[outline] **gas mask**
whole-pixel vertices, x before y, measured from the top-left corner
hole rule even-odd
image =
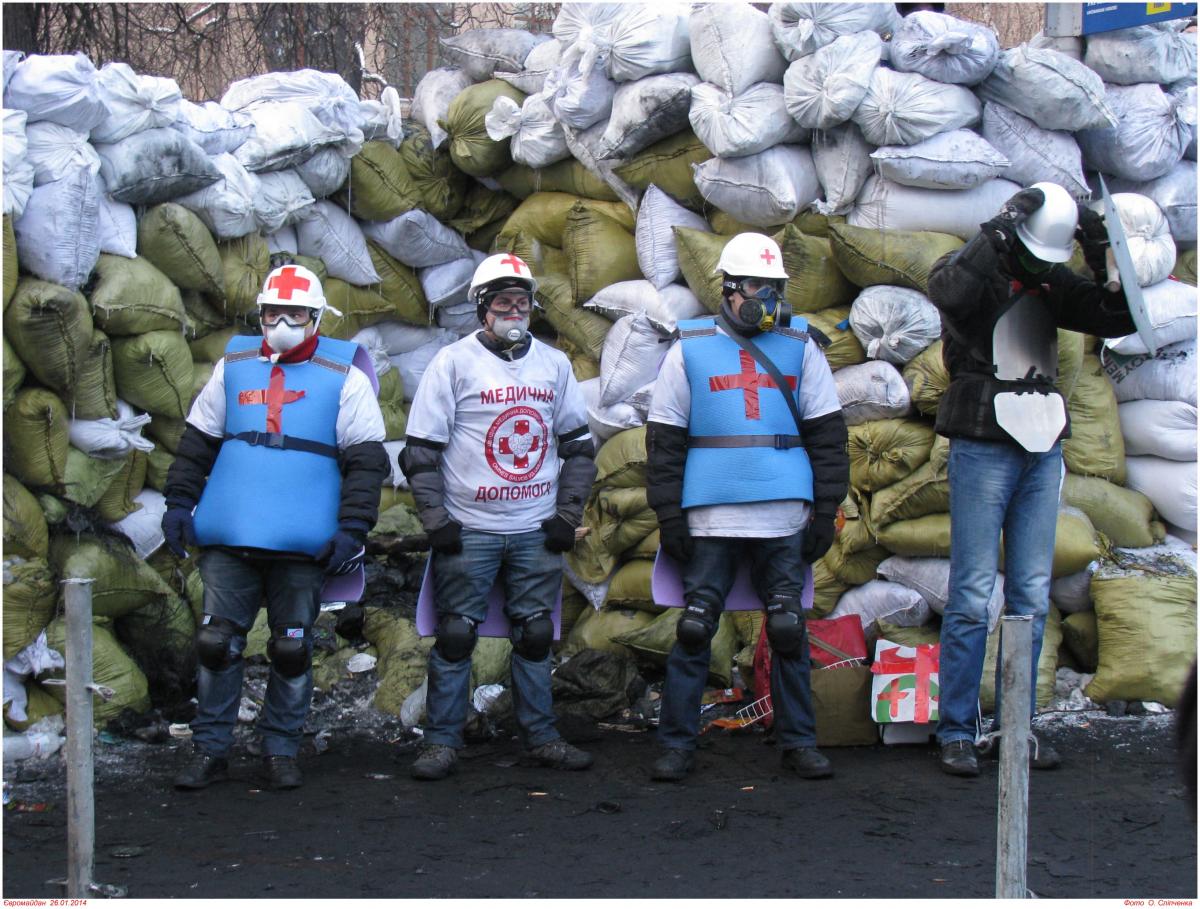
[[[530,319],[528,314],[513,314],[501,317],[497,315],[494,322],[492,331],[498,338],[511,344],[519,343],[525,336],[528,331]]]
[[[305,334],[307,326],[295,327],[282,320],[275,325],[267,328],[265,332],[265,339],[269,347],[277,353],[281,354],[285,353],[303,342],[306,338]]]
[[[790,307],[783,298],[784,281],[775,279],[727,277],[723,284],[726,299],[737,322],[749,329],[769,332],[777,323],[786,324],[790,321]],[[735,290],[744,297],[735,309],[730,298]]]

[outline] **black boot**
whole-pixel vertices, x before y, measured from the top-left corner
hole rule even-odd
[[[299,788],[302,784],[303,777],[295,757],[283,755],[265,755],[264,760],[264,767],[268,780],[268,787],[273,790],[287,790]]]
[[[185,790],[197,790],[205,788],[212,783],[228,779],[228,759],[216,757],[195,749],[188,763],[174,778],[174,788]]]
[[[681,781],[687,777],[694,767],[694,754],[690,750],[674,748],[667,748],[661,755],[655,763],[653,767],[651,776],[653,780],[662,781]]]
[[[967,740],[958,740],[944,743],[941,747],[939,766],[943,772],[952,775],[970,777],[975,777],[979,775],[979,768],[973,743]]]
[[[827,778],[833,775],[831,762],[814,747],[803,747],[784,751],[782,759],[782,766],[787,770],[805,779],[814,779]]]

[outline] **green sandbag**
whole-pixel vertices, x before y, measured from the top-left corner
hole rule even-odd
[[[622,552],[620,556],[623,560],[640,559],[648,559],[652,560],[656,557],[660,544],[660,533],[656,525],[654,531],[647,535],[630,548]]]
[[[639,559],[627,562],[618,569],[612,579],[605,602],[605,609],[636,609],[657,614],[669,608],[655,603],[651,591],[651,578],[653,571],[653,560]]]
[[[371,141],[364,144],[360,152],[351,159],[348,199],[351,213],[357,218],[368,221],[387,221],[421,206],[420,193],[404,160],[397,149],[385,141]]]
[[[1178,251],[1176,261],[1172,272],[1172,276],[1183,282],[1197,287],[1197,270],[1196,261],[1197,253],[1196,248]],[[6,233],[6,251],[8,241]]]
[[[811,670],[811,680],[813,713],[816,729],[816,743],[820,748],[876,745],[879,739],[879,728],[870,713],[872,674],[868,665],[843,665]]]
[[[1065,398],[1069,399],[1077,381],[1082,368],[1085,349],[1085,334],[1058,328],[1057,335],[1058,357],[1056,387]]]
[[[18,284],[11,303],[4,313],[4,334],[30,373],[41,383],[68,401],[79,384],[79,365],[92,339],[93,321],[87,302],[82,295],[59,285],[32,278],[22,278]]]
[[[73,446],[68,451],[65,473],[61,493],[63,498],[82,506],[90,508],[97,504],[109,486],[126,467],[131,456],[120,459],[108,459],[94,458]]]
[[[807,235],[829,239],[831,226],[847,222],[845,216],[830,216],[811,210],[804,210],[790,222]]]
[[[930,459],[916,469],[913,473],[897,482],[875,492],[871,497],[870,512],[872,525],[881,528],[895,521],[949,512],[948,441],[945,437],[938,436],[932,449]]]
[[[651,613],[638,610],[606,610],[596,611],[590,608],[580,614],[562,650],[563,655],[569,656],[583,650],[598,650],[616,654],[629,659],[634,659],[634,652],[629,648],[615,639],[652,623],[657,618]]]
[[[49,527],[53,527],[64,522],[68,515],[68,507],[65,501],[48,493],[42,493],[36,497],[42,509]]]
[[[16,556],[28,559],[45,559],[48,552],[48,528],[43,510],[37,499],[17,478],[5,473],[3,477],[3,549],[5,558]]]
[[[225,303],[214,304],[203,294],[196,291],[182,291],[181,295],[182,303],[190,324],[190,337],[195,339],[203,337],[226,327],[228,321],[225,314]]]
[[[676,628],[681,612],[676,609],[668,609],[643,627],[617,634],[612,639],[614,643],[626,646],[640,663],[661,667],[666,665],[667,658],[676,641]],[[711,641],[711,653],[708,674],[709,679],[716,687],[725,688],[730,687],[733,661],[738,649],[736,632],[729,614],[722,612],[717,630]]]
[[[214,363],[223,357],[230,339],[236,335],[242,335],[253,334],[261,337],[261,332],[255,332],[234,326],[230,326],[192,341],[188,345],[191,359],[197,362],[203,362]]]
[[[1063,458],[1068,471],[1083,476],[1098,476],[1120,485],[1124,484],[1126,477],[1124,438],[1122,434],[1114,389],[1096,354],[1086,354],[1068,403],[1071,426],[1071,437],[1062,441]]]
[[[429,306],[420,281],[413,269],[394,258],[372,241],[367,241],[367,249],[374,266],[381,280],[375,290],[390,302],[393,318],[414,324],[425,325],[430,323]]]
[[[145,429],[145,435],[163,448],[173,457],[177,451],[178,444],[186,428],[186,421],[182,418],[172,418],[160,415],[154,415],[152,421]]]
[[[756,645],[760,635],[765,617],[765,610],[738,610],[729,612],[730,619],[733,623],[737,645],[743,647]]]
[[[878,540],[881,545],[893,554],[912,557],[929,557],[948,558],[950,553],[950,514],[935,514],[907,520],[897,521],[878,530]]]
[[[510,639],[506,637],[480,637],[471,656],[471,684],[472,688],[482,685],[499,684],[510,685],[510,670],[512,647]]]
[[[24,731],[41,719],[49,716],[60,715],[64,713],[64,705],[54,698],[48,690],[31,679],[26,679],[25,686],[27,701],[25,711],[27,718],[23,721],[16,721],[10,717],[11,704],[5,707],[4,719],[5,725],[17,731]]]
[[[76,387],[73,403],[74,418],[86,420],[113,418],[117,417],[117,393],[110,338],[100,330],[96,328],[79,364],[79,381]]]
[[[1097,531],[1105,535],[1114,546],[1129,548],[1145,548],[1162,541],[1166,532],[1162,524],[1154,520],[1154,505],[1142,492],[1121,487],[1099,477],[1082,477],[1067,472],[1062,490],[1062,502],[1086,513]]]
[[[706,215],[713,233],[724,235],[728,237],[747,232],[761,233],[763,228],[745,223],[738,220],[731,215],[718,209],[714,209]]]
[[[522,164],[514,164],[497,175],[495,179],[505,191],[518,199],[522,199],[539,192],[561,192],[588,199],[616,202],[619,198],[613,188],[590,171],[573,156],[542,168],[534,169]]]
[[[849,427],[850,484],[856,489],[865,492],[872,492],[892,485],[910,474],[929,459],[935,436],[934,428],[922,422],[903,419],[887,419],[868,422]]]
[[[59,586],[46,558],[12,558],[7,539],[7,511],[6,507],[6,558],[3,568],[3,609],[0,613],[3,625],[3,660],[9,660],[34,641],[53,617]],[[5,485],[7,502],[8,476]]]
[[[476,183],[455,167],[450,154],[445,148],[434,149],[425,128],[414,123],[406,123],[405,134],[398,151],[418,194],[419,207],[440,221],[446,222],[457,214],[463,207],[468,185]]]
[[[1083,693],[1096,702],[1144,700],[1175,707],[1196,657],[1196,573],[1179,559],[1172,561],[1162,560],[1155,566],[1125,567],[1107,562],[1093,575],[1090,588],[1097,621],[1099,665],[1092,681],[1085,688]]]
[[[145,484],[147,488],[163,492],[165,488],[167,472],[174,460],[174,455],[169,451],[161,446],[156,445],[154,449],[147,454],[147,464]]]
[[[110,538],[69,535],[51,537],[49,563],[60,578],[92,578],[92,615],[115,618],[146,605],[159,597],[171,594],[170,588],[151,567],[138,558],[130,546]]]
[[[126,614],[114,623],[117,637],[146,675],[149,689],[155,702],[177,703],[189,697],[196,671],[194,640],[197,626],[190,604],[182,597],[172,593]]]
[[[940,257],[961,247],[964,243],[959,237],[932,231],[903,231],[866,228],[840,223],[830,225],[829,230],[832,254],[842,272],[849,281],[860,288],[878,285],[895,285],[927,293],[930,269]]]
[[[645,427],[641,426],[617,433],[611,437],[600,447],[595,460],[597,471],[594,486],[631,487],[646,485],[646,465],[647,461]]]
[[[559,192],[538,192],[523,200],[510,215],[498,240],[502,245],[506,238],[524,234],[527,242],[536,241],[541,244],[563,249],[568,218],[575,206],[582,206],[589,211],[600,213],[619,223],[624,230],[631,233],[635,230],[635,221],[628,207],[623,204],[602,202],[583,199],[571,194]]]
[[[1102,558],[1105,552],[1092,524],[1085,513],[1075,508],[1063,507],[1058,510],[1052,574],[1053,578],[1064,577],[1085,570],[1092,562]],[[1001,567],[1003,571],[1003,548],[1002,544]]]
[[[498,97],[508,97],[521,106],[526,95],[502,80],[493,79],[472,85],[458,94],[450,104],[444,122],[438,122],[448,133],[450,156],[458,169],[474,177],[487,177],[496,175],[512,164],[510,151],[511,137],[497,142],[488,137],[484,120]]]
[[[848,492],[840,507],[844,519],[842,527],[836,534],[833,544],[847,554],[863,551],[875,545],[874,533],[871,525],[869,509],[865,506],[868,498],[852,488]]]
[[[26,375],[26,368],[16,352],[9,343],[7,337],[3,337],[3,364],[3,409],[7,410],[13,402],[17,391],[23,383]]]
[[[838,601],[848,588],[848,585],[841,581],[835,576],[824,557],[813,564],[813,586],[814,596],[812,613],[814,617],[823,617],[829,615],[836,607]]]
[[[786,286],[786,298],[795,312],[816,312],[834,306],[852,305],[859,291],[843,274],[835,260],[829,239],[809,236],[790,223],[774,237],[781,249],[784,268],[789,277]]]
[[[39,388],[25,388],[17,393],[13,403],[4,415],[5,469],[29,487],[59,486],[64,480],[69,446],[69,421],[67,409],[59,398],[51,391]]]
[[[466,191],[461,209],[456,215],[445,222],[448,227],[461,234],[468,235],[480,230],[497,219],[505,220],[516,210],[520,200],[508,192],[491,189],[476,181],[471,181]]]
[[[100,254],[93,277],[94,286],[89,296],[95,326],[109,336],[141,334],[153,330],[168,330],[181,331],[188,323],[178,288],[145,257],[128,258],[116,255]]]
[[[201,622],[204,612],[203,604],[204,590],[203,581],[199,570],[194,568],[188,574],[185,581],[186,597],[197,625]]]
[[[323,336],[344,340],[348,340],[364,328],[381,322],[395,319],[396,315],[392,301],[383,293],[380,284],[367,287],[358,287],[336,278],[328,278],[322,283],[329,305],[340,312],[340,316],[328,310],[323,314],[320,329]]]
[[[391,368],[377,378],[379,382],[378,402],[383,415],[385,428],[385,440],[404,439],[407,420],[403,382],[397,369]]]
[[[690,129],[656,142],[640,152],[628,161],[614,168],[615,174],[636,190],[643,191],[653,184],[684,206],[697,211],[703,210],[706,201],[695,186],[692,167],[714,157]]]
[[[121,399],[150,413],[183,419],[191,398],[193,380],[192,359],[188,343],[180,333],[168,331],[156,331],[137,336],[112,339],[113,364],[117,390]]]
[[[469,247],[473,250],[489,253],[501,251],[496,244],[499,236],[503,229],[508,216],[503,216],[488,223],[475,231],[464,236]]]
[[[1082,670],[1086,672],[1095,673],[1099,664],[1099,637],[1097,615],[1092,609],[1067,615],[1062,622],[1063,642]]]
[[[1052,604],[1046,619],[1042,647],[1038,663],[1036,702],[1039,707],[1044,707],[1053,700],[1058,651],[1063,638],[1061,612]],[[979,696],[981,710],[986,713],[995,711],[996,669],[999,652],[1001,625],[997,626],[988,637]]]
[[[367,606],[363,629],[363,638],[376,647],[378,655],[377,672],[379,681],[373,701],[374,707],[386,713],[398,715],[405,699],[423,683],[426,675],[428,651],[433,638],[423,641],[418,635],[413,621],[393,611]]]
[[[815,313],[801,313],[808,323],[826,335],[830,340],[830,346],[823,351],[831,369],[836,370],[845,366],[861,364],[867,360],[866,352],[850,327],[849,322],[850,305],[830,307]]]
[[[676,225],[673,229],[680,270],[685,281],[704,307],[713,314],[719,310],[722,299],[721,287],[722,279],[716,267],[723,249],[731,237]]]
[[[154,206],[147,210],[138,221],[137,244],[138,255],[145,257],[181,289],[202,291],[219,299],[224,297],[224,278],[218,249],[214,238],[196,214],[180,205],[169,202]]]
[[[219,243],[217,247],[224,291],[226,318],[243,317],[257,312],[257,301],[270,270],[270,251],[267,241],[256,232],[243,237]]]
[[[6,213],[3,217],[3,308],[7,308],[13,297],[18,281],[18,266],[15,237],[12,217]]]
[[[553,644],[556,655],[565,648],[568,639],[573,628],[584,613],[594,611],[584,596],[571,585],[569,581],[564,579],[561,608],[560,623],[560,639]]]
[[[133,499],[144,489],[147,466],[147,459],[143,452],[135,450],[124,460],[122,469],[108,486],[96,505],[96,510],[101,519],[108,523],[116,523],[136,511],[140,510],[142,506]]]
[[[593,495],[585,505],[582,523],[592,531],[576,543],[574,547],[565,554],[567,568],[581,581],[587,584],[599,584],[605,581],[612,572],[617,562],[617,554],[610,552],[604,544],[599,531],[610,518],[601,511],[597,496]]]
[[[599,314],[576,306],[570,279],[563,275],[551,274],[539,278],[536,294],[538,300],[544,307],[544,316],[559,334],[567,337],[582,352],[598,361],[602,352],[605,338],[613,323]]]
[[[579,383],[600,375],[599,361],[593,358],[578,348],[565,336],[561,335],[555,340],[555,346],[566,355],[571,363],[574,376]]]
[[[96,727],[102,727],[126,710],[143,713],[151,707],[147,679],[139,667],[121,646],[111,631],[101,624],[92,624],[92,678],[95,684],[111,688],[115,693],[111,700],[105,701],[98,695],[93,696],[93,719]],[[66,653],[66,620],[61,617],[53,620],[47,628],[47,641],[50,647],[62,653]],[[49,689],[56,699],[65,704],[66,694],[65,686],[55,686]],[[64,678],[64,670],[58,669],[50,673],[50,677]]]
[[[625,551],[654,530],[657,526],[657,518],[647,503],[645,489],[640,487],[626,488],[611,488],[600,490],[596,497],[600,509],[605,516],[598,530],[605,548],[616,556]]]
[[[895,625],[884,620],[876,620],[875,624],[878,637],[903,646],[915,647],[925,644],[938,644],[940,640],[940,623],[936,622],[920,626],[914,626],[904,627]]]
[[[854,552],[849,552],[833,545],[825,556],[826,565],[838,582],[850,586],[858,586],[876,578],[877,569],[880,564],[893,553],[880,545],[872,545]]]
[[[940,338],[907,363],[902,370],[902,376],[909,390],[912,402],[920,414],[931,417],[936,417],[939,401],[949,385],[949,374],[942,357],[943,345]]]

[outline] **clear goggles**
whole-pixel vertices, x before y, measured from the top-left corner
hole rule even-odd
[[[499,314],[529,313],[533,306],[533,296],[531,292],[519,289],[508,288],[500,290],[482,293],[479,299],[489,311]]]
[[[773,292],[776,297],[782,297],[785,291],[786,281],[782,279],[755,277],[727,277],[724,282],[724,288],[730,293],[737,291],[744,297],[748,299],[761,296],[764,290]]]
[[[312,309],[302,306],[285,306],[268,304],[261,307],[260,312],[260,320],[262,325],[269,327],[274,327],[282,322],[294,328],[304,327],[312,322],[315,317],[315,313]]]

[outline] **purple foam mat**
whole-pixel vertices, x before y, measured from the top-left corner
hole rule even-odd
[[[678,564],[660,549],[656,556],[652,574],[652,597],[656,604],[669,607],[684,607],[683,584]],[[729,611],[760,610],[765,608],[750,580],[748,563],[741,563],[732,588],[726,600],[725,609]],[[804,609],[813,609],[813,579],[811,567],[806,565],[801,603]]]
[[[510,632],[510,623],[505,612],[505,600],[502,586],[498,577],[486,597],[488,609],[485,620],[477,629],[479,635],[485,637],[508,637]],[[434,635],[437,619],[434,598],[434,586],[432,574],[432,555],[427,562],[417,603],[416,622],[417,633],[423,636]],[[562,598],[560,587],[551,615],[554,629],[554,639],[559,641],[561,634],[561,620]]]

